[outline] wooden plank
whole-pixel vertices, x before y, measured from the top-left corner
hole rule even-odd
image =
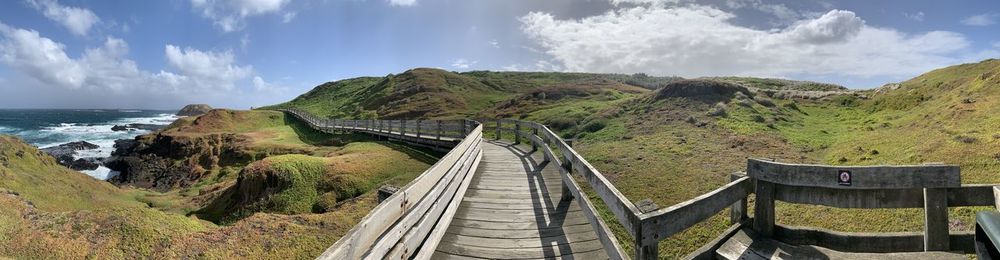
[[[448,203],[447,208],[440,217],[439,223],[435,224],[434,228],[427,237],[424,243],[420,245],[421,249],[413,258],[416,259],[429,259],[432,255],[435,249],[447,231],[454,216],[456,214],[469,185],[473,177],[482,158],[482,149],[480,149],[467,174],[455,194],[456,196]]]
[[[643,228],[641,237],[646,241],[642,242],[649,244],[656,243],[688,228],[720,212],[740,200],[745,199],[752,190],[751,178],[744,176],[717,189],[681,203],[665,208],[643,214],[639,216]]]
[[[994,186],[992,189],[994,200],[995,206],[994,204],[995,209],[996,209],[1000,210],[1000,186]]]
[[[752,229],[763,237],[772,237],[774,230],[774,220],[775,216],[774,207],[775,187],[773,183],[764,181],[756,180],[755,185],[755,205]]]
[[[747,229],[743,229],[735,234],[716,251],[716,259],[744,259],[748,260],[769,259],[836,259],[857,260],[880,259],[909,260],[932,259],[968,259],[964,254],[945,252],[910,252],[888,253],[851,253],[841,252],[817,246],[807,245],[792,245],[760,236]]]
[[[842,189],[822,187],[812,187],[792,186],[776,184],[775,199],[782,201],[801,204],[819,205],[842,208],[923,208],[923,189]],[[974,184],[976,185],[962,185],[961,187],[947,188],[948,206],[953,207],[978,206],[990,206],[994,205],[992,186],[988,185]]]
[[[560,236],[545,237],[539,238],[488,238],[472,236],[467,236],[458,234],[444,238],[442,242],[460,245],[468,245],[485,248],[512,249],[520,249],[550,247],[555,246],[579,244],[585,242],[595,241],[598,238],[591,232],[564,234]]]
[[[558,158],[554,158],[549,159],[556,162],[552,167],[559,169],[563,178],[564,187],[567,187],[565,193],[571,193],[573,197],[577,201],[585,216],[600,240],[605,252],[610,259],[620,260],[629,258],[615,236],[604,222],[602,218],[598,215],[597,211],[593,206],[588,197],[583,194],[575,179],[566,172],[564,168],[558,167]],[[547,145],[544,150],[549,150],[551,155],[551,151]]]
[[[746,197],[732,204],[730,208],[730,224],[733,225],[739,223],[748,218],[747,205],[747,201]],[[735,181],[747,175],[744,173],[734,173],[730,175],[731,181]],[[751,185],[753,183],[751,180]]]
[[[517,249],[505,248],[491,248],[466,245],[449,244],[445,243],[439,245],[437,251],[458,255],[495,259],[521,259],[548,258],[602,250],[600,242],[596,240],[592,240],[584,242],[561,246],[554,246],[543,248],[543,250],[538,250],[541,248],[521,248]]]
[[[593,229],[590,224],[578,224],[574,225],[566,225],[558,227],[546,228],[541,228],[526,230],[505,230],[474,228],[470,227],[454,226],[449,227],[447,233],[469,236],[503,238],[514,238],[512,239],[523,238],[556,237],[574,233],[593,233]]]
[[[464,140],[454,149],[395,194],[379,205],[374,209],[343,237],[325,251],[319,258],[324,259],[356,259],[361,258],[365,251],[375,244],[376,240],[411,208],[410,201],[419,201],[431,188],[464,153],[472,144],[481,140],[481,128],[478,128]]]
[[[573,218],[565,219],[565,221],[558,221],[554,223],[545,223],[529,222],[502,222],[482,220],[463,219],[458,217],[453,220],[452,225],[456,225],[466,227],[489,229],[536,229],[540,227],[549,227],[555,225],[565,225],[586,224],[590,224],[586,218]]]
[[[791,164],[750,159],[747,167],[748,175],[756,179],[763,181],[794,186],[825,187],[847,189],[895,189],[918,188],[934,188],[957,187],[961,186],[960,175],[960,168],[956,165],[926,165],[904,166],[831,166],[819,165]],[[837,181],[840,171],[850,171],[851,180],[850,185],[842,185]]]
[[[924,188],[924,198],[925,204],[924,208],[925,214],[924,251],[945,251],[949,250],[948,223],[947,190],[940,188]]]
[[[526,222],[540,222],[544,224],[556,223],[576,220],[585,219],[584,215],[578,211],[567,211],[557,210],[552,212],[527,215],[505,214],[494,214],[474,212],[469,212],[457,214],[454,217],[458,219],[474,220],[496,222],[509,222],[513,223]]]
[[[443,211],[444,206],[436,203],[441,196],[450,191],[457,189],[459,181],[455,181],[459,172],[461,172],[466,164],[471,164],[471,161],[475,159],[473,154],[478,146],[479,142],[473,142],[467,149],[472,152],[463,152],[461,157],[450,168],[437,182],[433,184],[432,188],[415,197],[415,204],[410,207],[406,214],[396,221],[391,228],[384,231],[382,235],[371,247],[367,254],[371,256],[382,258],[387,254],[403,240],[405,236],[409,234],[412,229],[425,230],[429,231],[430,227],[422,228],[419,224],[431,225],[438,220],[436,218],[438,212],[432,211],[432,207]],[[421,239],[427,234],[416,234],[412,236],[417,236]],[[429,220],[425,221],[429,216],[433,221]]]

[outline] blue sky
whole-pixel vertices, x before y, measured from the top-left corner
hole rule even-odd
[[[128,1],[31,0],[0,2],[0,108],[176,108],[188,103],[208,103],[220,107],[243,108],[283,102],[324,82],[359,76],[381,76],[416,67],[435,67],[454,71],[489,70],[613,72],[691,77],[734,75],[792,78],[837,83],[853,88],[869,88],[900,81],[938,67],[1000,57],[1000,1],[803,1],[727,0],[701,1],[683,0],[535,1],[491,0],[206,0]]]

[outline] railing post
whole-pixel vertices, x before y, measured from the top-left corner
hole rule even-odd
[[[404,119],[400,120],[400,135],[401,137],[405,137],[406,125],[406,121],[407,120]]]
[[[744,198],[732,204],[730,212],[730,224],[735,224],[739,223],[743,220],[748,218],[747,213],[747,200],[748,199]],[[745,176],[745,174],[738,172],[730,173],[731,181],[735,181]]]
[[[520,122],[516,121],[514,121],[514,134],[515,140],[514,144],[518,144],[522,143],[520,141],[521,138],[520,133]]]
[[[531,141],[532,147],[532,151],[530,152],[536,152],[538,149],[538,144],[533,141]],[[539,136],[538,135],[538,130],[536,127],[532,127],[532,134],[540,139],[542,138]]]
[[[502,127],[501,119],[497,119],[496,122],[496,130],[495,128],[496,135],[495,140],[500,140],[501,138],[501,125]]]
[[[774,220],[775,216],[774,211],[774,199],[775,187],[773,183],[759,180],[755,180],[755,193],[756,197],[755,204],[753,226],[753,230],[763,237],[768,238],[772,237],[774,232]]]
[[[461,122],[462,126],[462,130],[463,136],[465,136],[469,134],[469,132],[468,128],[469,122],[468,120],[462,119]]]
[[[947,188],[923,188],[924,198],[925,223],[924,244],[924,251],[948,251],[950,246],[949,243],[949,236],[947,198]]]
[[[416,137],[419,138],[420,138],[421,134],[421,120],[417,119],[419,120],[416,120]]]
[[[436,138],[437,140],[441,140],[443,134],[442,121],[440,120],[436,120],[437,130],[437,134]]]
[[[629,212],[631,221],[634,229],[633,232],[635,243],[634,247],[636,259],[645,260],[651,260],[658,259],[658,239],[646,239],[643,235],[643,224],[636,212]]]

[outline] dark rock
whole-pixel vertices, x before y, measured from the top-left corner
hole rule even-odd
[[[205,104],[192,104],[184,107],[175,115],[180,116],[196,116],[204,114],[213,109],[213,108]]]
[[[119,125],[115,125],[110,129],[113,131],[129,131],[142,130],[155,131],[166,127],[166,125],[146,124],[133,123],[135,124]]]
[[[105,166],[120,173],[116,176],[112,177],[107,180],[117,185],[128,185],[152,189],[159,191],[166,191],[177,188],[189,187],[210,171],[224,165],[239,165],[251,162],[255,155],[245,147],[250,142],[247,136],[228,133],[199,136],[174,135],[162,133],[156,133],[139,136],[134,140],[117,140],[115,145],[116,150],[112,153],[112,157],[105,160]]]
[[[73,167],[85,168],[92,170],[96,169],[96,165],[91,169],[90,168],[89,164],[82,162],[76,162],[80,160],[73,159],[76,151],[83,150],[96,149],[100,146],[84,141],[80,141],[76,142],[72,142],[52,147],[44,148],[40,150],[56,158],[59,164],[70,168],[77,169]],[[90,162],[96,164],[94,162]]]
[[[71,161],[64,165],[71,169],[79,171],[84,170],[96,170],[99,166],[99,159],[85,159],[81,158],[73,161]]]
[[[143,124],[135,123],[133,124],[128,124],[127,127],[131,129],[154,131],[167,127],[165,126],[167,125],[147,124]]]

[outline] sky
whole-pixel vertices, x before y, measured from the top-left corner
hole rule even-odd
[[[501,71],[557,71],[617,73],[691,77],[732,75],[784,78],[834,83],[853,88],[871,88],[908,79],[935,68],[1000,57],[1000,0],[965,1],[689,0],[224,0],[112,1],[58,0],[0,0],[0,108],[91,108],[176,109],[188,103],[207,103],[216,107],[245,108],[285,102],[325,82],[361,76],[384,76],[417,67],[431,67],[454,71],[488,70]]]

